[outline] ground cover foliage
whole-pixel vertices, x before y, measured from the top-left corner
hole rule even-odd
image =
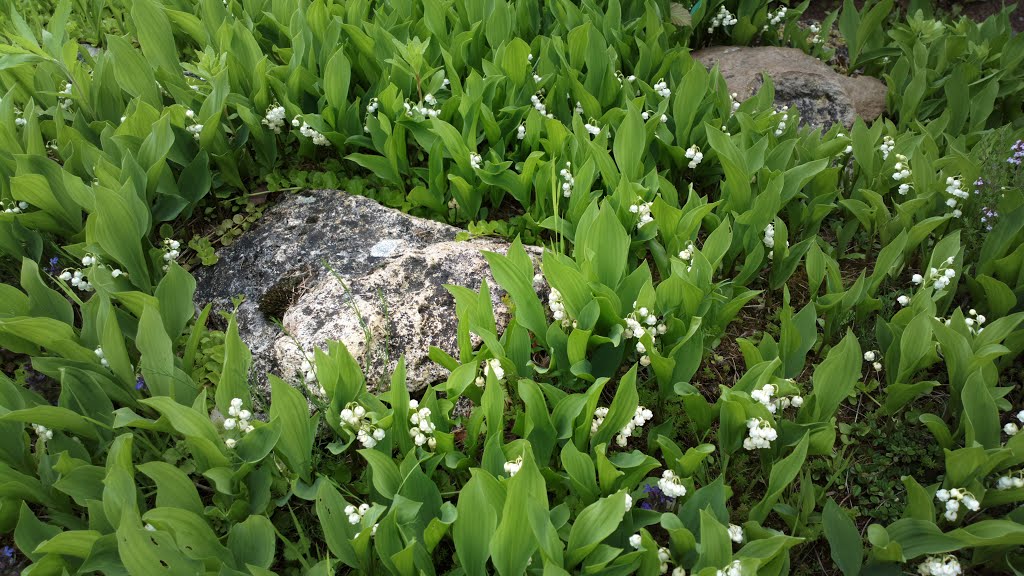
[[[1024,445],[1020,355],[1024,347],[1023,39],[1011,33],[1007,11],[984,21],[941,21],[892,10],[892,0],[844,8],[813,27],[798,22],[802,6],[757,1],[649,2],[538,0],[315,0],[65,0],[20,6],[0,19],[0,200],[0,334],[5,374],[0,380],[0,525],[6,541],[0,564],[27,574],[569,574],[955,574],[1024,572]],[[311,351],[304,373],[272,376],[269,398],[248,386],[250,356],[229,313],[220,331],[209,308],[195,314],[190,266],[203,265],[260,216],[267,193],[311,186],[341,186],[419,215],[516,240],[507,254],[486,257],[514,312],[504,331],[496,325],[487,288],[449,287],[457,304],[459,351],[431,353],[451,374],[446,381],[410,395],[401,364],[389,382],[366,382],[356,360],[340,345]],[[793,45],[851,70],[882,77],[889,88],[889,112],[877,122],[820,130],[799,126],[799,110],[775,109],[770,79],[757,95],[738,103],[720,76],[690,58],[690,49],[719,43]],[[546,246],[539,263],[529,258],[520,241]]]

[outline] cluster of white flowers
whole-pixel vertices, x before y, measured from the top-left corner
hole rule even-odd
[[[763,26],[763,31],[768,31],[770,27],[778,27],[784,24],[788,10],[786,6],[780,6],[776,11],[768,13],[768,23]]]
[[[70,283],[74,287],[84,292],[89,292],[93,290],[93,287],[82,270],[77,270],[65,269],[58,277],[59,279]]]
[[[671,560],[671,555],[669,549],[665,547],[659,547],[657,552],[659,563],[659,571],[662,575],[668,573],[669,564]],[[630,536],[629,541],[630,546],[636,550],[640,550],[642,546],[642,537],[638,532]],[[672,570],[672,576],[686,576],[686,572],[683,567],[679,566]]]
[[[164,253],[162,257],[165,263],[162,268],[166,271],[167,270],[170,262],[176,260],[180,255],[180,242],[170,238],[165,238],[163,241],[163,247]]]
[[[741,103],[738,98],[738,93],[732,92],[730,95],[731,113],[735,113],[739,108]],[[724,126],[723,129],[724,132]]]
[[[770,443],[777,439],[777,432],[770,421],[760,418],[751,418],[747,423],[748,433],[748,437],[744,439],[743,444],[744,449],[748,450],[765,449],[770,448]]]
[[[409,432],[413,439],[416,446],[423,446],[425,443],[431,451],[436,448],[436,439],[434,435],[436,428],[435,424],[430,420],[431,410],[427,407],[420,408],[418,400],[410,400],[409,406],[412,411],[409,418],[411,426]]]
[[[1003,428],[1004,433],[1012,437],[1019,432],[1020,428],[1017,423],[1009,422]],[[1023,424],[1024,424],[1024,410],[1020,410],[1016,415],[1017,420]]]
[[[959,576],[963,574],[962,568],[956,558],[950,554],[943,557],[928,556],[924,562],[919,565],[917,571],[920,576]]]
[[[659,573],[664,574],[668,572],[669,564],[671,557],[669,549],[665,547],[659,547],[657,552],[659,563]]]
[[[742,527],[738,525],[730,523],[728,527],[728,533],[730,538],[734,543],[741,544],[743,541],[745,536],[744,531]]]
[[[686,495],[687,491],[680,478],[671,470],[665,470],[658,482],[658,487],[665,495],[673,499],[680,498]]]
[[[38,438],[42,442],[53,439],[53,431],[45,426],[37,424],[31,424],[32,427]]]
[[[518,473],[522,467],[523,463],[522,457],[520,456],[513,461],[509,461],[505,462],[504,467],[505,472],[511,477]]]
[[[897,161],[894,166],[894,171],[891,178],[897,182],[904,181],[903,184],[909,184],[909,179],[912,175],[912,174],[907,157],[901,154],[896,154]],[[906,187],[900,186],[899,191],[901,194],[905,194],[909,191],[910,187]]]
[[[224,429],[228,431],[237,429],[246,434],[247,434],[255,429],[249,422],[252,417],[252,413],[248,410],[243,408],[243,402],[241,398],[233,398],[230,402],[228,411],[229,417],[224,420],[223,425]],[[233,448],[236,442],[229,438],[225,441],[229,448]]]
[[[342,423],[346,425],[357,434],[357,439],[364,448],[373,448],[377,443],[385,438],[385,430],[375,425],[370,419],[368,413],[364,407],[356,402],[349,402],[340,412],[339,416]]]
[[[956,177],[947,177],[945,191],[949,196],[945,202],[946,206],[952,209],[950,214],[957,219],[963,215],[959,205],[961,201],[969,197],[969,193],[962,188],[962,178],[958,176]]]
[[[94,349],[94,353],[99,360],[102,366],[109,368],[109,361],[105,358],[105,354],[101,346]]]
[[[651,223],[654,219],[651,213],[651,207],[654,202],[641,202],[636,204],[631,205],[629,209],[630,212],[639,216],[636,226],[638,230],[647,224]]]
[[[1015,489],[1024,488],[1024,477],[1021,476],[1022,471],[1018,471],[1016,475],[1012,476],[1006,475],[1001,476],[997,481],[996,485],[996,489],[1001,491],[1011,489]]]
[[[564,168],[560,170],[560,176],[563,182],[561,188],[562,188],[563,196],[567,198],[571,196],[575,184],[574,178],[570,170],[571,168],[571,162],[567,161]]]
[[[863,357],[865,362],[871,363],[872,367],[875,371],[881,371],[883,367],[881,363],[882,355],[879,351],[870,350],[863,353]]]
[[[665,80],[661,78],[654,84],[653,88],[657,94],[663,98],[669,98],[671,95],[671,90]]]
[[[774,256],[775,238],[775,231],[774,224],[768,224],[764,231],[763,243],[768,250],[768,258],[772,260]],[[788,239],[786,242],[786,248],[790,246]]]
[[[595,120],[591,119],[590,121],[584,125],[585,130],[592,136],[596,136],[601,135],[602,129]]]
[[[582,105],[580,101],[576,101],[573,110],[574,114],[578,114],[580,115],[584,114],[584,110]],[[571,103],[571,99],[570,97],[570,101]]]
[[[646,121],[650,119],[650,117],[654,115],[654,112],[644,110],[641,114],[642,120]],[[662,114],[660,118],[661,123],[668,123],[668,115]]]
[[[552,317],[554,320],[559,322],[562,327],[567,329],[574,323],[565,309],[561,294],[558,290],[552,287],[548,294],[548,306],[551,311]]]
[[[27,120],[23,116],[23,111],[19,108],[15,107],[14,111],[15,113],[15,123],[17,127],[22,127],[27,124]]]
[[[476,153],[470,153],[469,161],[470,161],[471,168],[476,169],[480,169],[482,164],[482,156]]]
[[[363,503],[357,507],[354,505],[348,505],[344,510],[350,524],[353,525],[358,525],[361,521],[363,517],[370,508],[370,504]]]
[[[976,335],[981,333],[984,329],[982,325],[986,320],[985,316],[978,313],[977,310],[972,308],[968,312],[968,316],[964,318],[964,321],[970,331]]]
[[[820,34],[821,32],[821,26],[816,23],[811,23],[808,28],[811,35],[809,39],[811,44],[819,44],[823,42],[823,40]]]
[[[484,387],[486,383],[486,377],[488,373],[493,374],[498,381],[502,381],[505,374],[500,362],[497,358],[491,358],[482,362],[481,367],[483,374],[475,378],[475,384],[479,387]]]
[[[893,179],[898,181],[908,179],[913,172],[910,169],[910,162],[901,154],[896,154],[896,163],[893,167]]]
[[[604,419],[606,418],[610,408],[604,407],[597,407],[594,412],[592,422],[591,433],[595,434],[599,428],[603,423]]]
[[[652,419],[653,415],[652,411],[642,406],[638,406],[633,417],[619,432],[615,439],[616,443],[619,447],[624,447],[628,444],[628,439],[634,435],[634,433],[639,434],[636,429],[641,429],[643,425]]]
[[[13,200],[9,206],[4,202],[0,199],[0,208],[2,208],[3,213],[14,214],[19,214],[23,212],[28,209],[30,205],[26,202],[23,201],[15,202]]]
[[[405,111],[407,117],[417,117],[417,115],[422,119],[438,117],[440,111],[434,107],[438,101],[432,94],[428,94],[423,97],[423,102],[414,104],[407,100],[403,103]]]
[[[744,574],[740,560],[734,560],[722,569],[716,570],[716,576],[743,576]]]
[[[553,114],[549,113],[542,99],[543,97],[543,91],[536,93],[531,96],[531,101],[534,107],[540,114],[545,116],[550,119],[554,118]],[[535,76],[535,80],[539,81],[539,76]]]
[[[67,81],[60,93],[59,101],[61,108],[66,110],[72,105],[72,101],[70,97],[72,93],[72,83]]]
[[[692,144],[684,153],[685,157],[689,159],[688,167],[691,169],[695,169],[703,160],[703,155],[698,145]]]
[[[292,125],[299,128],[300,134],[305,137],[311,139],[314,144],[318,146],[328,146],[330,143],[328,139],[322,134],[313,128],[300,117],[302,116],[297,116],[292,119]]]
[[[615,70],[615,76],[621,86],[623,86],[625,82],[633,83],[636,79],[635,75],[624,76],[624,74],[619,70]]]
[[[375,97],[368,102],[366,110],[366,114],[364,118],[364,128],[363,126],[364,133],[370,133],[370,129],[368,125],[368,118],[372,115],[376,113],[379,108],[379,99]]]
[[[638,307],[636,300],[633,304],[633,310],[624,320],[626,327],[622,336],[627,339],[637,338],[636,351],[641,354],[640,363],[644,366],[650,365],[650,359],[647,355],[648,350],[640,340],[645,334],[650,334],[652,343],[657,344],[657,338],[667,332],[667,326],[657,318],[653,311],[645,307]]]
[[[780,409],[784,410],[791,406],[798,408],[802,406],[803,402],[802,396],[798,395],[774,397],[778,390],[773,384],[765,384],[762,388],[751,392],[751,397],[766,407],[770,413],[774,414]]]
[[[883,137],[883,141],[879,148],[883,156],[883,160],[886,160],[891,152],[893,151],[895,144],[893,138],[887,135]]]
[[[716,15],[711,20],[710,25],[707,29],[708,34],[713,33],[716,28],[735,25],[738,21],[734,14],[733,14],[723,5],[721,5]]]
[[[299,370],[302,374],[304,379],[307,383],[316,381],[317,377],[315,364],[307,358],[304,358],[300,366]]]
[[[843,153],[847,155],[851,154],[853,152],[853,148],[852,143],[846,146]],[[846,133],[839,132],[836,136],[837,139],[846,139],[847,137]]]
[[[781,136],[785,132],[787,125],[787,121],[789,121],[789,109],[788,105],[784,105],[781,109],[776,110],[776,114],[782,116],[779,120],[776,128],[773,134],[777,137]]]
[[[186,118],[192,123],[186,126],[186,130],[193,135],[194,139],[198,141],[202,132],[204,125],[195,121],[196,115],[194,111],[188,108],[185,113]]]
[[[689,241],[684,249],[678,253],[678,257],[682,260],[688,262],[692,259],[693,254],[696,250],[695,246],[692,241]]]
[[[980,508],[980,502],[969,492],[964,488],[954,488],[949,490],[941,489],[936,492],[936,499],[940,502],[944,503],[946,510],[943,516],[950,521],[956,521],[960,507],[962,506],[971,511],[978,511]]]
[[[520,124],[517,128],[517,140],[521,140],[525,139],[526,133],[526,128],[525,124]]]
[[[942,263],[941,268],[932,267],[929,272],[927,279],[920,274],[914,274],[911,279],[912,283],[916,285],[927,284],[931,284],[935,290],[941,290],[947,287],[956,274],[955,270],[952,267],[954,257],[950,257]]]
[[[88,253],[81,259],[82,265],[85,267],[98,266],[104,266],[94,254]],[[110,266],[105,266],[110,269],[112,277],[116,278],[128,275],[120,269]],[[64,281],[70,280],[74,286],[75,274],[69,274],[66,270],[60,277]],[[87,291],[92,289],[92,285],[87,282],[84,282],[89,285],[87,287],[83,287],[80,279],[80,283],[76,286],[80,289]],[[84,276],[76,276],[81,279],[84,279]]]
[[[269,106],[261,123],[266,126],[276,134],[281,134],[282,130],[286,125],[286,112],[284,107],[276,103]]]

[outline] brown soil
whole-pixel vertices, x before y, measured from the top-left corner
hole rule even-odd
[[[937,16],[948,18],[957,18],[961,16],[966,16],[979,22],[1001,11],[1004,6],[1018,5],[1015,1],[974,0],[973,1],[935,0],[931,3]],[[823,20],[826,14],[841,7],[844,0],[813,0],[803,16],[806,20]],[[1012,28],[1017,32],[1024,31],[1024,7],[1019,6],[1010,16]],[[901,11],[905,13],[911,1],[907,0],[895,0]],[[859,9],[864,4],[864,0],[854,0]]]

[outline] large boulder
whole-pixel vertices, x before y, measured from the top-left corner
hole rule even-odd
[[[692,56],[709,68],[718,66],[731,92],[736,93],[741,101],[755,94],[764,82],[764,76],[769,76],[774,84],[776,105],[796,107],[800,111],[802,123],[827,128],[836,122],[849,128],[858,117],[870,122],[886,111],[886,86],[876,78],[866,76],[852,77],[841,75],[820,60],[794,48],[763,46],[756,47],[718,46],[693,52]]]
[[[303,360],[330,341],[341,341],[363,366],[369,386],[386,386],[400,356],[405,355],[409,389],[415,390],[446,378],[448,372],[428,359],[429,346],[436,346],[457,357],[457,322],[454,299],[443,285],[462,285],[479,291],[482,279],[487,278],[499,330],[507,324],[509,313],[481,251],[506,252],[508,243],[492,239],[456,240],[457,228],[387,208],[370,199],[329,189],[287,196],[233,244],[220,250],[218,264],[197,271],[197,305],[213,302],[216,308],[230,310],[232,296],[245,295],[236,315],[241,337],[253,352],[252,383],[265,390],[268,372],[293,382],[300,380]]]

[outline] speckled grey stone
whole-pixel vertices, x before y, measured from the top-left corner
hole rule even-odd
[[[691,56],[709,68],[718,65],[730,91],[736,93],[740,101],[747,99],[760,89],[767,74],[773,81],[776,106],[788,105],[800,111],[802,124],[828,128],[836,122],[850,128],[857,117],[871,122],[886,111],[886,86],[879,79],[864,76],[852,77],[841,75],[823,62],[795,48],[764,46],[751,47],[731,46],[716,46],[694,52]]]
[[[410,216],[359,196],[324,190],[288,196],[269,210],[253,228],[219,253],[218,264],[196,271],[198,307],[212,301],[219,309],[230,309],[231,296],[246,295],[237,313],[240,334],[253,353],[252,383],[265,391],[268,372],[295,383],[304,357],[300,348],[309,354],[333,340],[341,341],[363,365],[369,386],[386,386],[401,354],[406,356],[408,386],[412,391],[445,379],[448,372],[428,359],[429,346],[436,346],[457,357],[455,300],[443,285],[462,285],[479,291],[482,279],[487,277],[499,329],[506,325],[510,315],[481,251],[506,252],[509,243],[492,239],[455,240],[458,229],[445,224]],[[285,330],[275,323],[275,315]]]

